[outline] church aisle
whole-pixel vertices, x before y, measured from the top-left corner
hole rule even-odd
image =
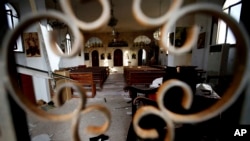
[[[131,103],[126,103],[131,100],[128,97],[128,93],[123,91],[123,88],[125,84],[122,73],[111,73],[105,82],[102,89],[97,89],[97,93],[96,97],[92,98],[88,98],[86,108],[90,105],[94,105],[99,104],[104,106],[109,109],[112,117],[110,127],[107,132],[103,133],[109,137],[108,141],[125,141],[127,136],[128,129],[131,121]],[[67,122],[58,122],[60,123],[52,122],[42,121],[31,115],[29,115],[28,120],[30,131],[31,137],[35,137],[43,134],[47,134],[50,138],[52,140],[68,141],[71,140],[71,121]],[[103,123],[104,119],[102,113],[98,112],[93,112],[82,116],[78,132],[79,132],[82,140],[87,141],[91,138],[98,135],[92,135],[86,134],[84,129],[88,125],[99,125]],[[78,105],[80,101],[80,98],[73,98],[68,101],[61,107],[49,109],[47,112],[55,114],[63,114],[72,112]]]

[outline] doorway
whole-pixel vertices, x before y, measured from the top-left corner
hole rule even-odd
[[[114,52],[114,66],[123,66],[123,55],[122,50],[118,49],[117,48]]]
[[[140,66],[145,65],[146,59],[146,50],[144,49],[140,49],[138,52],[138,66]]]
[[[94,50],[92,53],[92,66],[99,66],[99,54],[97,50]]]

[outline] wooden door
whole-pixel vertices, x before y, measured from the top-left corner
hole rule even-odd
[[[36,104],[35,91],[34,92],[33,81],[32,76],[24,74],[19,74],[20,79],[20,83],[21,89],[26,98],[30,100],[33,104]]]
[[[92,53],[92,66],[99,66],[99,55],[98,51],[94,50]]]
[[[138,52],[138,66],[142,66],[142,56],[143,52],[141,48]]]
[[[114,66],[123,66],[123,55],[122,50],[118,49],[117,48],[114,52]]]

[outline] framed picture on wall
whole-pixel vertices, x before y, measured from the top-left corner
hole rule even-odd
[[[132,59],[136,59],[136,54],[134,52],[132,55]]]
[[[104,60],[105,58],[105,54],[103,52],[101,55],[101,60]]]
[[[85,61],[88,61],[89,59],[89,53],[84,53],[84,57]]]
[[[186,41],[187,31],[189,28],[190,27],[176,27],[175,32],[170,33],[170,43],[176,47],[180,47],[183,46],[184,42]]]
[[[111,54],[112,53],[108,53],[107,59],[108,58],[110,61],[112,59]]]
[[[200,49],[205,47],[205,34],[207,33],[204,32],[202,33],[200,33],[198,37],[197,44],[197,49]]]
[[[39,43],[38,33],[36,32],[30,32],[28,33],[23,33],[23,38],[25,51],[26,53],[26,57],[40,57],[41,55]]]

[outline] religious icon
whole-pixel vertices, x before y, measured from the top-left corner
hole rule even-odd
[[[29,57],[39,57],[41,56],[39,44],[38,33],[36,32],[30,32],[28,33],[23,33],[24,45],[26,52],[26,56]]]
[[[111,53],[108,53],[108,59],[111,60],[112,58],[111,57]]]
[[[101,60],[104,60],[105,58],[105,54],[103,52],[101,55]]]
[[[205,32],[201,33],[200,33],[198,38],[197,45],[197,49],[200,49],[205,47]]]
[[[136,54],[134,52],[132,55],[132,59],[136,59]]]

